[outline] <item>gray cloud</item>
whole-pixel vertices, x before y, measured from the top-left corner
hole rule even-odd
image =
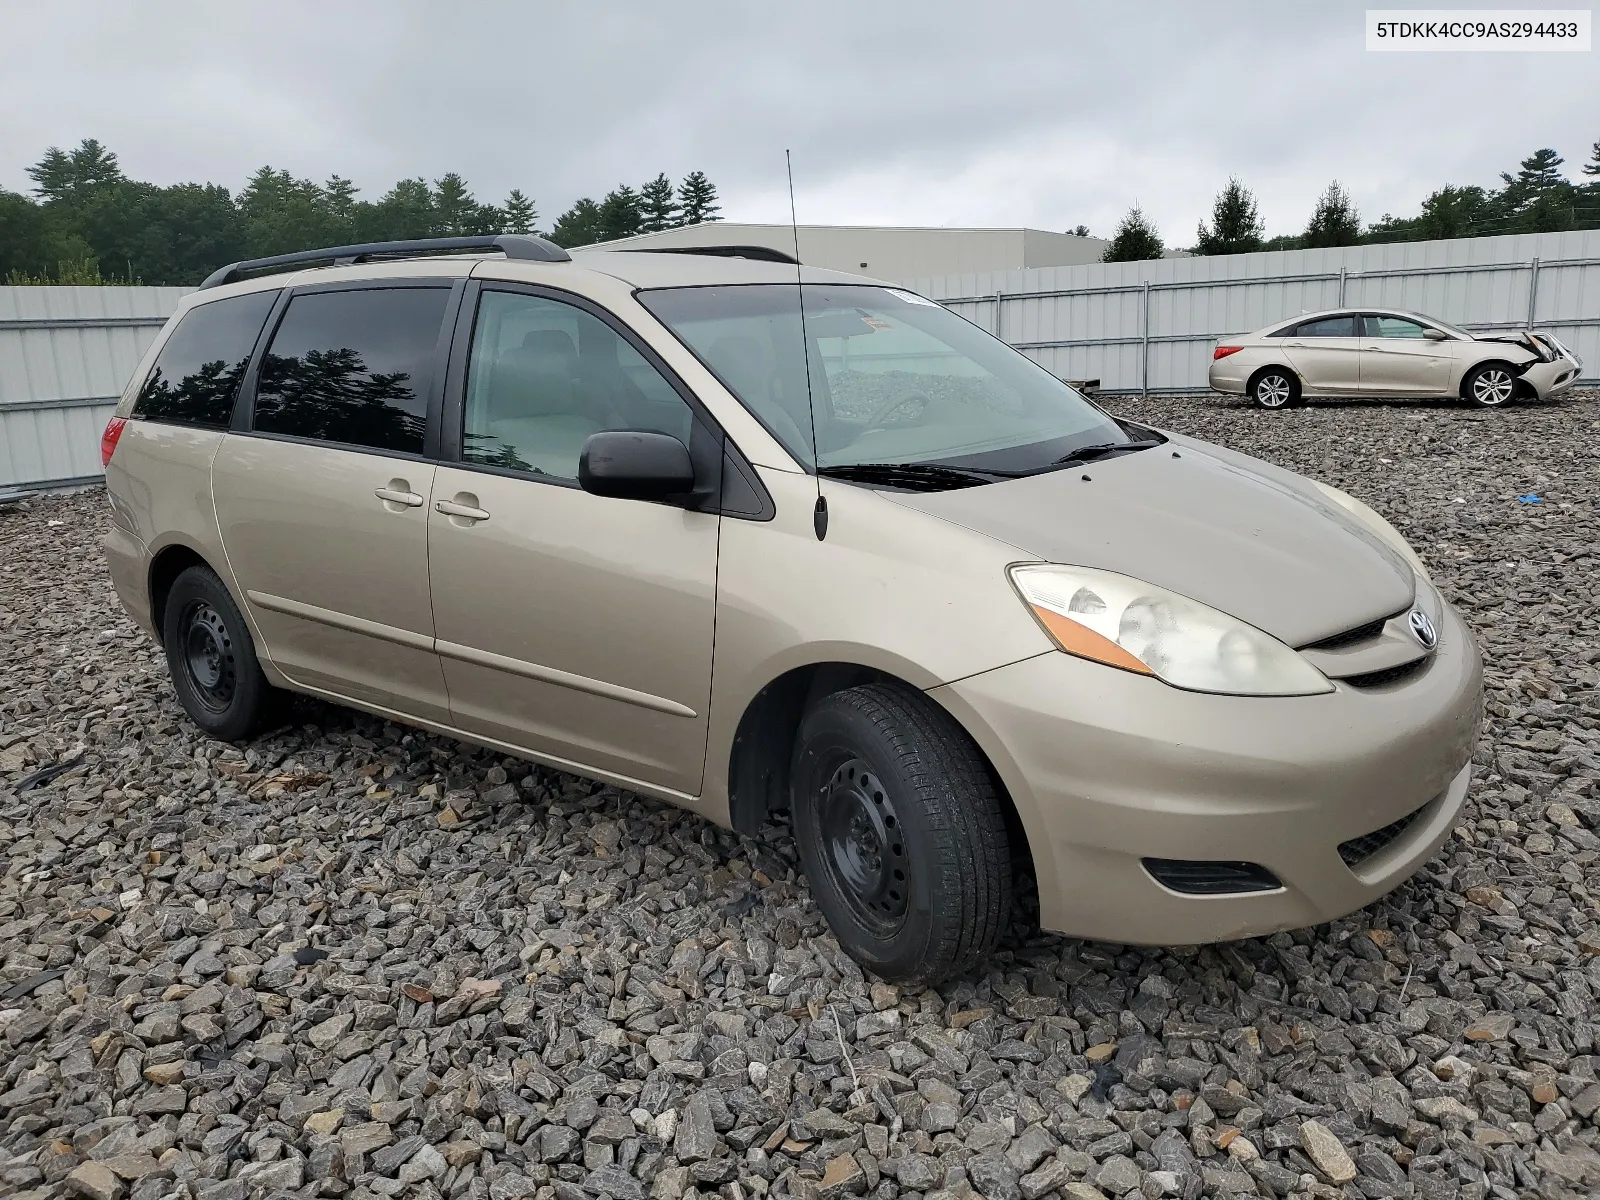
[[[5,0],[0,48],[0,184],[19,189],[44,147],[94,135],[117,150],[128,173],[159,182],[204,179],[236,188],[263,162],[321,180],[337,170],[374,197],[400,177],[460,171],[485,201],[518,186],[534,196],[547,222],[579,195],[700,167],[719,185],[728,218],[786,220],[782,150],[793,148],[802,221],[1070,226],[1083,222],[1104,234],[1131,203],[1142,203],[1170,242],[1186,245],[1216,190],[1236,173],[1258,192],[1270,232],[1296,232],[1328,179],[1343,179],[1368,218],[1410,210],[1439,183],[1489,182],[1537,146],[1555,145],[1575,168],[1600,132],[1600,77],[1591,54],[1372,54],[1364,51],[1363,5],[814,2],[781,7],[762,3],[529,3],[29,4]]]

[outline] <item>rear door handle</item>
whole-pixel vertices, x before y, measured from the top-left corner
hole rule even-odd
[[[1384,348],[1377,346],[1365,346],[1362,350],[1369,352],[1383,352]]]
[[[424,497],[408,490],[402,490],[389,487],[375,489],[374,495],[387,503],[402,505],[408,508],[414,508],[422,506],[424,502]]]
[[[489,519],[491,515],[488,511],[477,507],[452,501],[442,500],[436,502],[436,511],[445,515],[472,521],[483,521]]]

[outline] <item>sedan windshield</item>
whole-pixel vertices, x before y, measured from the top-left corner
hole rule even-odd
[[[1001,477],[1051,468],[1083,447],[1120,446],[1133,440],[1121,427],[1072,388],[1017,351],[934,302],[888,287],[807,284],[804,288],[806,357],[801,354],[798,288],[792,285],[745,285],[647,290],[638,299],[683,341],[808,470],[922,464],[989,472]]]

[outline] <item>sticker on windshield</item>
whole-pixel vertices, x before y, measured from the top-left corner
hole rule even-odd
[[[868,315],[863,315],[861,319],[870,328],[876,330],[886,330],[894,328],[891,324],[881,319]]]
[[[908,303],[937,307],[940,307],[936,302],[915,294],[895,289],[885,289],[890,294]]]

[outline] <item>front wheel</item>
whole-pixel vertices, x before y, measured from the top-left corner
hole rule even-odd
[[[1270,368],[1257,376],[1251,383],[1250,394],[1253,401],[1260,407],[1271,411],[1290,407],[1298,400],[1300,389],[1298,379],[1290,373],[1278,368]]]
[[[197,565],[184,570],[172,584],[163,613],[163,642],[174,689],[187,714],[209,735],[223,741],[238,741],[250,735],[267,722],[284,696],[267,682],[259,664],[248,626],[220,578],[208,567]]]
[[[1463,385],[1463,392],[1468,401],[1479,407],[1491,408],[1504,406],[1514,397],[1516,389],[1516,378],[1508,367],[1499,363],[1487,363],[1475,368],[1467,377]]]
[[[1001,798],[985,759],[967,736],[941,708],[918,693],[887,684],[869,684],[834,693],[820,700],[803,718],[793,755],[791,807],[797,843],[812,893],[843,948],[865,967],[887,980],[907,984],[935,983],[966,970],[987,956],[1002,932],[1011,904],[1012,862]]]

